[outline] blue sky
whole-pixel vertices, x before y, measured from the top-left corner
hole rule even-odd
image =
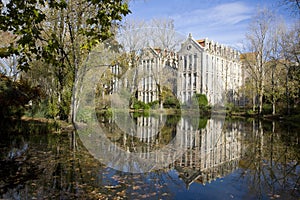
[[[281,14],[288,21],[292,21],[292,16],[287,13],[287,9],[279,5],[279,0],[132,0],[129,5],[132,12],[127,18],[130,18],[142,20],[150,20],[153,18],[169,18],[174,20],[176,30],[187,36],[190,32],[195,39],[208,38],[223,44],[235,47],[239,47],[243,40],[252,16],[256,13],[257,8],[269,8]]]

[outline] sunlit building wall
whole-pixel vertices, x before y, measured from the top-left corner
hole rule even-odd
[[[159,100],[160,91],[157,85],[164,86],[168,77],[164,70],[170,68],[176,71],[174,86],[170,89],[177,97],[181,103],[187,103],[197,93],[206,95],[210,105],[224,105],[225,102],[237,103],[241,96],[238,91],[242,85],[243,81],[242,66],[239,51],[208,39],[196,40],[190,34],[185,42],[183,42],[178,52],[149,47],[142,49],[137,56],[135,65],[130,64],[133,69],[136,70],[131,81],[136,83],[135,90],[136,98],[142,102],[147,103]],[[121,82],[117,76],[121,73],[121,68],[117,65],[110,68],[113,75],[110,87],[110,93],[116,92],[121,87],[127,87],[128,83],[127,76]]]
[[[177,95],[181,102],[188,102],[195,93],[205,94],[208,98],[209,104],[214,105],[222,104],[226,101],[233,102],[237,101],[239,97],[238,90],[242,84],[242,65],[239,59],[239,53],[238,51],[208,39],[200,40],[196,40],[192,38],[191,33],[187,40],[183,43],[178,53],[178,86]]]

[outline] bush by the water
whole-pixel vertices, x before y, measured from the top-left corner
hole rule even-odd
[[[30,102],[35,102],[39,101],[42,95],[42,94],[39,87],[32,87],[25,81],[21,80],[17,81],[13,81],[8,77],[2,74],[0,74],[0,118],[12,118],[10,117],[20,118],[23,114],[24,116],[25,111],[30,108]]]

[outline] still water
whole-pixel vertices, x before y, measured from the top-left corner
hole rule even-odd
[[[77,131],[52,133],[53,127],[41,123],[25,122],[12,124],[1,129],[0,152],[0,199],[299,199],[300,170],[299,159],[300,153],[299,138],[299,127],[281,122],[248,120],[244,119],[235,120],[209,119],[203,118],[195,119],[189,116],[159,115],[148,116],[133,116],[129,119],[125,117],[120,121],[115,118],[101,119],[95,128],[82,123]]]

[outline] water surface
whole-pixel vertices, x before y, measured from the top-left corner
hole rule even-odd
[[[180,117],[176,116],[155,115],[144,117],[133,117],[128,123],[124,117],[124,124],[115,123],[115,119],[105,120],[99,120],[99,127],[103,132],[104,136],[96,135],[87,128],[77,132],[52,133],[53,128],[40,123],[25,122],[4,127],[1,131],[0,150],[0,198],[5,199],[152,199],[299,199],[299,177],[300,173],[299,158],[299,128],[282,122],[267,122],[241,119],[237,120],[224,120],[200,118],[196,120],[191,117],[185,116]],[[97,144],[98,149],[93,151],[88,145]],[[131,161],[118,156],[135,155],[130,157]],[[150,161],[145,165],[140,164],[145,160]],[[84,137],[94,139],[86,141]],[[110,142],[103,142],[101,137]]]

